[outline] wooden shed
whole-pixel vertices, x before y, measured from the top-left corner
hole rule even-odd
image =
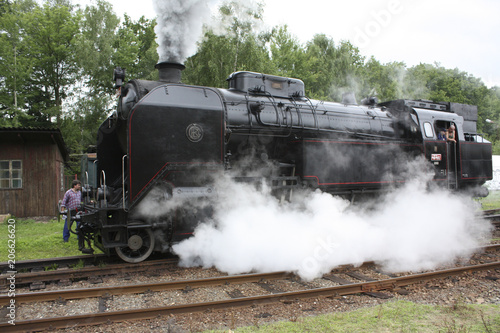
[[[57,204],[64,194],[65,189],[64,178],[64,164],[68,158],[68,153],[59,129],[25,128],[0,128],[0,214],[10,214],[17,217],[48,216],[57,216]]]

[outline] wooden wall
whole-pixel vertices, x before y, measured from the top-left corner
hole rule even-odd
[[[57,203],[63,196],[65,192],[61,185],[62,179],[63,158],[57,145],[51,141],[46,142],[42,141],[32,141],[21,143],[4,143],[0,142],[0,160],[22,160],[23,176],[23,184],[22,189],[0,189],[0,214],[11,214],[17,217],[48,216],[57,216]]]

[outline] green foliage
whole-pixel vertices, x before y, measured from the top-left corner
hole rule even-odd
[[[0,17],[4,15],[4,14],[8,12],[10,6],[12,5],[9,0],[0,0]]]
[[[34,117],[35,123],[27,125],[38,126],[45,124],[50,125],[52,116],[56,118],[56,124],[60,124],[63,100],[69,97],[70,86],[76,82],[78,70],[75,48],[76,36],[79,32],[80,15],[73,12],[69,2],[63,1],[48,1],[41,7],[37,6],[30,12],[25,14],[24,37],[29,49],[32,72],[26,83],[29,91],[27,98],[28,104],[28,113]]]
[[[47,0],[42,6],[33,0],[10,1],[0,2],[0,30],[4,32],[0,34],[0,113],[0,126],[20,127],[24,126],[45,127],[59,127],[68,146],[77,159],[69,163],[78,169],[79,154],[85,152],[88,146],[95,144],[97,128],[114,107],[112,101],[115,93],[112,81],[114,67],[119,66],[126,68],[130,77],[154,78],[156,74],[154,67],[157,59],[154,29],[155,21],[142,18],[135,22],[126,16],[122,25],[109,3],[101,0],[82,9],[75,9],[68,0]]]
[[[23,112],[27,95],[24,89],[27,81],[31,74],[30,57],[30,52],[28,43],[24,40],[24,27],[28,18],[28,14],[32,11],[36,4],[34,1],[19,1],[12,3],[6,1],[2,3],[1,7],[0,34],[0,68],[0,114],[1,116],[0,125],[7,126],[21,126],[24,122],[28,121],[30,117]]]
[[[156,24],[156,20],[151,20],[141,17],[137,22],[133,22],[126,14],[124,20],[118,31],[113,46],[115,51],[112,57],[113,68],[118,66],[126,69],[127,73],[127,77],[131,78],[150,79],[157,79],[158,76],[154,66],[158,61],[157,48],[157,44],[155,40],[155,35],[154,28]]]
[[[74,104],[68,106],[68,110],[61,122],[60,126],[66,145],[72,148],[73,154],[68,162],[70,168],[69,172],[73,173],[80,174],[80,166],[81,154],[86,152],[89,146],[95,145],[96,139],[96,134],[99,127],[111,111],[111,107],[112,103],[109,95],[103,95],[99,97],[78,99]]]
[[[346,92],[355,91],[358,85],[359,75],[363,65],[364,59],[360,54],[358,49],[349,42],[343,40],[336,47],[334,41],[326,36],[321,34],[314,36],[313,40],[306,45],[306,60],[304,66],[304,70],[314,74],[304,79],[306,85],[306,89],[311,97],[319,99],[336,100],[338,101],[342,99],[342,94]]]
[[[219,19],[224,30],[224,34],[217,34],[211,29],[206,30],[203,41],[199,45],[198,52],[186,60],[186,69],[183,74],[183,81],[187,83],[217,87],[223,87],[228,75],[235,71],[248,70],[268,73],[271,67],[269,55],[264,42],[261,37],[253,33],[253,29],[261,20],[262,7],[255,12],[247,8],[241,7],[241,3],[230,2],[221,6]]]
[[[404,98],[409,99],[415,98],[413,99],[423,98],[424,94],[417,89],[408,81],[406,73],[406,66],[404,63],[394,62],[383,65],[373,57],[366,62],[363,75],[364,79],[364,89],[361,93],[361,96],[377,96],[382,101]]]
[[[457,69],[446,69],[438,65],[421,64],[409,70],[410,74],[419,79],[424,84],[428,91],[428,98],[435,101],[440,101],[479,105],[487,93],[487,89],[481,81],[468,74]]]
[[[82,17],[80,29],[80,33],[75,41],[78,62],[85,85],[92,88],[88,93],[88,97],[93,98],[97,98],[103,95],[113,93],[112,86],[110,83],[113,75],[113,68],[112,57],[115,51],[113,47],[117,40],[116,32],[120,22],[118,18],[112,10],[110,4],[102,0],[98,0],[95,6],[87,6],[80,14]]]
[[[71,266],[70,267],[70,268],[75,269],[80,269],[85,267],[85,263],[81,258],[77,263]]]
[[[289,33],[286,24],[285,26],[273,28],[270,34],[269,49],[270,49],[272,65],[273,65],[272,73],[279,76],[300,78],[304,80],[308,78],[308,74],[305,68],[306,55],[305,51],[296,38],[295,38]]]

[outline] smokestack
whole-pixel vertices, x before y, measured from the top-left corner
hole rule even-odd
[[[171,83],[181,83],[181,73],[185,68],[185,66],[179,63],[165,62],[161,62],[157,64],[156,63],[155,67],[159,72],[159,81]]]

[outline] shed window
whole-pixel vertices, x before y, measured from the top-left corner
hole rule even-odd
[[[13,189],[22,188],[22,160],[0,160],[0,189]]]
[[[427,138],[431,138],[435,136],[434,135],[433,127],[430,122],[425,122],[424,125],[425,134]]]

